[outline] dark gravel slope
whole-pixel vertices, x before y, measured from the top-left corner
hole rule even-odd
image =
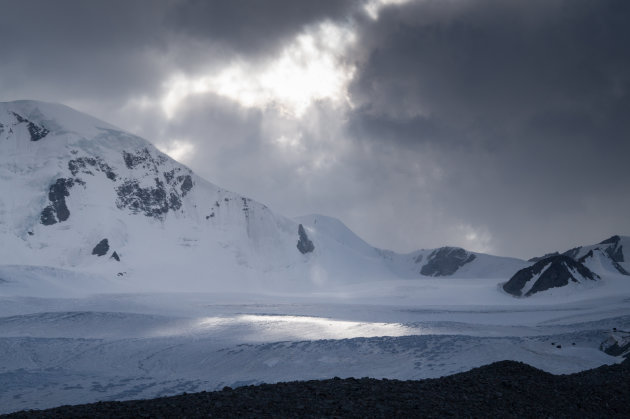
[[[10,418],[69,417],[103,418],[116,417],[257,417],[383,417],[534,417],[538,418],[583,417],[630,417],[630,359],[621,364],[603,367],[571,375],[555,376],[519,362],[503,361],[451,376],[417,381],[380,380],[364,378],[282,383],[227,389],[219,392],[188,394],[149,400],[118,402],[102,402],[88,405],[66,406],[40,411],[24,411],[5,416]]]

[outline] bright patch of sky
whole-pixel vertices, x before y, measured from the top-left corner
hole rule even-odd
[[[477,227],[467,224],[460,224],[457,228],[458,232],[457,237],[462,237],[466,240],[465,247],[469,250],[484,253],[492,253],[496,250],[492,247],[493,238],[488,229],[484,227]]]
[[[349,27],[328,22],[324,22],[300,34],[287,45],[278,56],[274,57],[263,64],[242,60],[233,62],[217,73],[192,76],[181,73],[174,76],[165,83],[165,93],[159,102],[167,117],[173,117],[184,99],[195,94],[213,93],[233,100],[245,107],[275,107],[284,113],[297,118],[302,117],[309,106],[314,102],[320,100],[328,100],[338,103],[348,103],[347,86],[354,74],[355,67],[343,61],[344,52],[357,40],[354,31]]]
[[[346,90],[356,70],[353,65],[344,61],[344,55],[356,41],[356,33],[351,24],[341,24],[327,21],[306,29],[295,37],[280,53],[263,64],[241,60],[231,62],[217,73],[192,75],[181,73],[173,75],[164,85],[165,91],[159,102],[166,116],[170,118],[174,116],[182,102],[192,95],[211,93],[231,99],[243,106],[260,108],[275,107],[288,116],[301,118],[312,103],[321,100],[329,100],[338,104],[352,105]],[[413,0],[369,0],[364,7],[365,14],[377,21],[380,10],[386,6],[403,4]]]
[[[377,20],[379,16],[379,13],[383,7],[390,5],[401,5],[410,2],[414,0],[370,0],[365,4],[364,9],[367,14],[374,20]]]
[[[192,156],[195,150],[195,146],[191,142],[179,139],[171,140],[168,144],[161,144],[157,146],[163,153],[167,154],[177,161],[185,161]]]

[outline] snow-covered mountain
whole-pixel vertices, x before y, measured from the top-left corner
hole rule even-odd
[[[594,271],[602,274],[611,273],[617,273],[625,275],[630,275],[630,237],[615,235],[597,244],[586,246],[577,247],[564,252],[563,254],[569,256],[585,265]]]
[[[282,286],[307,286],[398,278],[417,278],[425,276],[456,276],[462,278],[506,278],[527,265],[524,261],[481,254],[451,247],[423,250],[403,255],[369,246],[338,220],[316,214],[292,220],[275,213],[263,204],[214,185],[159,151],[147,141],[104,122],[61,105],[31,101],[0,102],[0,235],[2,239],[0,265],[36,265],[103,274],[147,288],[199,288],[208,290],[229,288]]]
[[[597,244],[576,247],[563,252],[564,253],[555,252],[543,256],[530,259],[529,262],[537,262],[548,257],[562,254],[582,263],[583,263],[592,270],[603,274],[610,273],[626,275],[630,275],[630,237],[615,235]]]
[[[532,265],[517,272],[502,287],[504,291],[515,296],[528,296],[554,288],[564,287],[568,285],[585,284],[606,277],[630,276],[630,265],[629,261],[630,237],[615,235],[597,244],[576,247],[562,253],[556,252],[528,260]]]
[[[435,249],[423,249],[407,254],[400,254],[387,250],[376,248],[365,242],[340,221],[334,218],[320,215],[310,215],[296,218],[296,221],[306,226],[314,241],[326,244],[315,251],[326,266],[342,266],[352,259],[351,267],[357,264],[369,264],[373,261],[387,272],[392,273],[401,278],[436,277],[479,278],[507,278],[517,270],[527,265],[525,261],[513,258],[495,256],[468,251],[457,247],[443,247]]]
[[[185,272],[187,280],[217,285],[227,280],[221,277],[228,273],[242,281],[252,280],[252,273],[277,266],[279,260],[286,264],[297,264],[305,257],[295,249],[298,227],[296,223],[272,213],[267,207],[249,199],[222,189],[196,176],[191,170],[158,151],[148,142],[110,125],[61,105],[27,101],[0,104],[0,231],[2,237],[1,264],[44,265],[63,268],[87,270],[111,275],[149,278],[153,281],[176,284]]]
[[[562,255],[555,255],[539,260],[531,266],[518,271],[508,282],[503,285],[503,289],[510,294],[517,296],[528,296],[554,288],[565,287],[572,283],[579,284],[583,284],[589,281],[595,281],[601,279],[598,275],[594,273],[580,262],[568,256]]]

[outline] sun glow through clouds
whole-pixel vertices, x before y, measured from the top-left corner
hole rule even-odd
[[[164,153],[168,155],[175,160],[184,162],[195,152],[195,147],[192,143],[182,140],[177,139],[170,142],[166,145],[158,145],[158,149]]]
[[[380,9],[389,5],[399,5],[407,3],[414,0],[370,0],[365,4],[364,9],[368,16],[374,20],[378,20]]]
[[[211,93],[231,99],[246,107],[256,107],[263,108],[272,106],[287,114],[299,118],[313,102],[320,100],[330,100],[334,102],[348,102],[346,87],[353,77],[355,70],[353,66],[343,62],[344,51],[355,42],[356,35],[350,28],[326,22],[299,35],[276,57],[261,65],[244,61],[233,62],[217,74],[192,77],[182,73],[175,75],[165,84],[166,92],[161,100],[162,109],[169,118],[174,116],[181,102],[191,95]]]

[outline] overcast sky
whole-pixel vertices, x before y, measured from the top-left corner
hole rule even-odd
[[[253,198],[288,216],[319,213],[337,217],[372,245],[403,252],[445,245],[461,246],[471,250],[525,258],[603,240],[613,234],[630,234],[630,1],[622,0],[314,0],[230,0],[62,1],[0,0],[0,100],[35,99],[63,103],[141,135],[215,184]]]

